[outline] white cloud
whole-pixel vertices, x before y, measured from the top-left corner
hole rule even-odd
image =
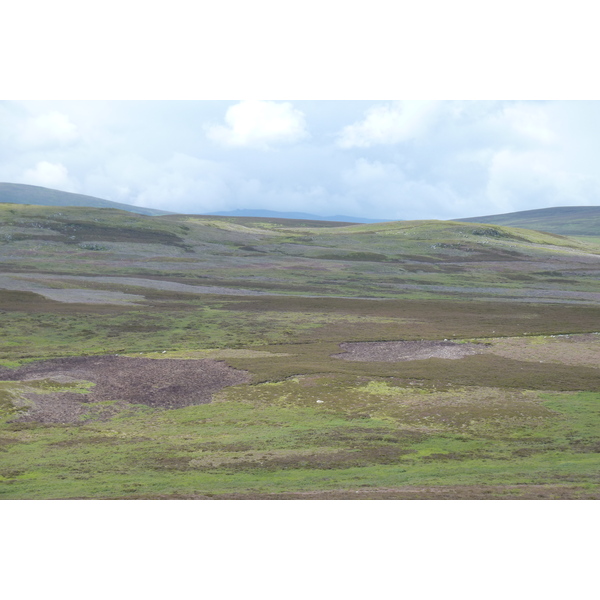
[[[362,158],[357,160],[352,168],[343,171],[341,179],[345,189],[342,195],[346,198],[350,198],[358,209],[356,214],[369,217],[397,219],[443,218],[452,218],[454,207],[459,200],[454,192],[447,185],[430,183],[423,180],[411,178],[396,164],[372,161]],[[428,212],[432,216],[422,217]]]
[[[325,187],[319,186],[305,185],[295,182],[282,182],[274,184],[260,186],[251,201],[256,206],[270,210],[281,211],[312,213],[322,215],[330,215],[337,210],[335,198]],[[245,193],[249,186],[247,182],[243,182],[236,190],[237,208],[248,208],[248,197]],[[346,205],[350,202],[346,197],[344,201]]]
[[[231,191],[227,181],[228,177],[228,170],[215,162],[196,158],[182,154],[175,154],[168,162],[153,170],[154,174],[143,181],[136,177],[139,191],[135,196],[134,205],[152,207],[179,212],[201,213],[213,210],[219,210],[220,203],[226,201],[231,195]]]
[[[338,136],[338,145],[343,148],[361,147],[366,148],[374,145],[387,144],[395,144],[415,138],[425,134],[435,120],[439,106],[439,102],[423,101],[404,101],[391,104],[375,106],[368,110],[365,117],[362,121],[344,127]]]
[[[0,102],[0,180],[59,188],[117,201],[191,213],[249,208],[297,211],[323,215],[340,214],[385,218],[457,218],[547,206],[599,204],[600,190],[597,157],[600,152],[600,102],[342,102],[49,102]],[[212,123],[201,136],[191,124]],[[291,143],[308,137],[306,122],[311,126],[310,143]],[[252,148],[277,149],[266,155]]]
[[[306,138],[309,134],[306,130],[304,114],[293,107],[291,103],[285,102],[257,101],[242,101],[228,109],[225,116],[226,126],[220,125],[209,125],[205,127],[208,138],[224,146],[252,147],[264,149],[277,144],[289,144]]]
[[[342,174],[342,178],[347,185],[354,186],[363,186],[384,181],[388,182],[392,180],[397,182],[405,180],[405,176],[401,170],[397,165],[388,163],[382,163],[378,161],[372,161],[362,158],[356,161],[353,167]]]
[[[32,168],[26,170],[20,179],[22,183],[57,189],[64,191],[75,192],[76,186],[71,180],[69,176],[68,169],[63,165],[59,163],[52,163],[45,161],[40,161]]]
[[[535,142],[543,144],[550,143],[557,141],[557,137],[555,133],[551,128],[546,107],[533,103],[522,103],[512,104],[505,107],[502,114],[502,125],[509,128],[513,133]]]
[[[68,116],[56,111],[52,111],[39,115],[30,117],[23,122],[18,137],[19,141],[23,146],[28,147],[64,146],[72,143],[78,140],[79,136],[77,128],[70,120]]]
[[[565,170],[556,163],[554,155],[537,152],[514,152],[503,150],[494,155],[489,168],[489,176],[486,192],[488,206],[491,210],[487,214],[495,212],[508,212],[524,210],[521,206],[524,197],[528,203],[527,209],[575,205],[590,205],[600,196],[600,181],[585,174]]]

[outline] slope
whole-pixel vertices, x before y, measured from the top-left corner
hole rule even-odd
[[[479,498],[600,498],[597,455],[600,448],[600,333],[600,249],[594,242],[497,225],[427,221],[327,227],[302,221],[252,220],[182,215],[152,217],[114,209],[0,204],[0,499],[119,498],[305,498]]]
[[[257,294],[358,298],[435,297],[462,294],[471,297],[510,297],[524,301],[535,298],[548,302],[595,301],[600,265],[600,249],[596,244],[553,234],[500,226],[437,221],[409,221],[361,225],[326,224],[295,220],[173,215],[151,217],[113,209],[29,206],[4,204],[0,206],[0,269],[7,274],[4,278],[5,289],[32,291],[41,289],[41,274],[61,275],[61,288],[68,284],[65,277],[78,277],[77,287],[122,293],[127,285],[157,289],[158,283],[148,284],[149,279],[169,281],[169,289],[190,293]],[[45,290],[46,297],[57,298],[60,292]],[[142,290],[136,290],[129,300],[138,301]],[[124,278],[121,287],[115,278]]]
[[[373,219],[344,215],[322,216],[307,213],[293,212],[286,212],[257,209],[238,209],[233,211],[226,211],[211,213],[211,215],[229,217],[267,218],[308,220],[315,221],[327,221],[347,223],[368,223],[387,222],[391,220],[387,219]]]
[[[454,221],[465,222],[484,223],[519,227],[566,235],[585,236],[597,236],[600,232],[600,206],[574,206],[572,207],[556,207],[477,217],[457,219]]]
[[[12,183],[0,183],[0,203],[27,204],[49,206],[71,206],[105,208],[114,208],[147,215],[155,215],[170,214],[169,212],[160,210],[123,204],[91,196],[66,192],[38,186]]]

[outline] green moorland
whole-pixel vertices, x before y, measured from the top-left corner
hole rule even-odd
[[[600,226],[600,206],[570,206],[568,207],[556,207],[477,217],[458,219],[458,221],[492,224],[532,229],[572,236],[596,236]]]
[[[321,222],[186,215],[146,216],[114,209],[0,204],[0,497],[7,499],[89,498],[217,498],[579,499],[600,497],[600,244],[593,238],[577,238],[498,225],[432,221],[350,225]],[[401,340],[429,352],[402,361],[388,349]],[[340,357],[357,343],[363,353],[349,361]],[[384,359],[366,342],[383,344]]]

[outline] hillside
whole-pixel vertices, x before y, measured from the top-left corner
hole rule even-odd
[[[298,219],[180,215],[149,216],[112,208],[45,206],[1,203],[0,218],[0,499],[592,499],[600,499],[598,476],[600,440],[600,245],[598,241],[499,225],[442,221],[408,221],[358,225]]]
[[[510,227],[439,221],[406,221],[371,224],[349,224],[267,218],[172,215],[152,217],[114,209],[29,206],[3,203],[0,207],[0,267],[6,272],[27,272],[120,277],[161,277],[180,283],[281,294],[389,298],[399,294],[427,296],[465,294],[483,297],[500,293],[515,296],[515,288],[532,288],[529,297],[557,297],[571,293],[591,293],[598,275],[599,246],[563,236]]]
[[[172,214],[165,211],[119,203],[91,196],[66,192],[38,186],[10,183],[0,183],[0,203],[26,204],[48,206],[73,206],[82,207],[113,208],[146,215],[153,215]]]
[[[387,219],[375,219],[361,218],[344,215],[322,216],[307,213],[287,212],[275,211],[259,209],[239,209],[232,211],[215,212],[209,214],[215,216],[237,217],[260,218],[293,219],[296,220],[324,221],[350,223],[368,223],[387,222],[391,220]]]
[[[600,236],[600,206],[580,206],[578,207],[557,207],[524,211],[495,215],[458,219],[454,221],[464,222],[485,223],[525,228],[565,235],[582,236]]]
[[[48,206],[72,206],[102,208],[113,208],[151,216],[177,214],[172,212],[115,202],[87,195],[71,193],[43,187],[23,184],[9,183],[0,183],[0,203],[9,203]],[[240,209],[236,210],[212,213],[208,216],[226,218],[230,217],[250,219],[254,220],[259,219],[266,221],[274,219],[276,221],[284,219],[305,222],[314,222],[314,226],[318,226],[318,223],[373,223],[382,222],[384,220],[366,219],[340,215],[326,217],[305,213],[282,212],[257,209]]]
[[[265,211],[274,214],[293,214],[297,215],[293,217],[261,216],[243,216],[203,214],[177,214],[171,215],[174,221],[184,218],[198,219],[213,222],[232,223],[247,226],[255,226],[263,227],[278,226],[290,228],[312,228],[335,227],[342,227],[359,224],[357,221],[350,221],[324,220],[318,219],[316,215],[307,214],[302,217],[302,213],[277,213],[273,211]]]

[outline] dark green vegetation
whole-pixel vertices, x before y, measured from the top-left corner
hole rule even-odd
[[[26,204],[50,206],[72,206],[83,207],[114,208],[147,215],[169,214],[167,212],[155,209],[134,206],[85,195],[61,191],[38,186],[10,183],[0,183],[0,202],[5,203]]]
[[[0,498],[597,498],[600,494],[600,289],[600,247],[593,241],[502,226],[432,221],[352,225],[287,220],[179,215],[149,217],[111,209],[64,208],[0,204],[0,369]],[[152,389],[152,404],[140,395],[114,370],[109,391],[100,390],[108,359],[94,362],[96,355],[115,355],[114,364],[140,359],[177,359],[203,372],[215,361],[248,374],[248,381],[217,390],[208,404],[188,405],[169,401],[181,393],[176,383],[144,376],[145,389]],[[383,362],[342,360],[340,343],[421,340],[433,342],[431,358]],[[443,340],[474,343],[477,353],[456,359],[440,358],[435,351]],[[66,368],[71,360],[90,376]],[[64,357],[67,362],[42,363]]]
[[[558,207],[532,210],[496,215],[460,219],[456,221],[464,222],[487,223],[506,226],[519,227],[573,236],[598,236],[600,229],[600,206],[581,206],[579,207]]]

